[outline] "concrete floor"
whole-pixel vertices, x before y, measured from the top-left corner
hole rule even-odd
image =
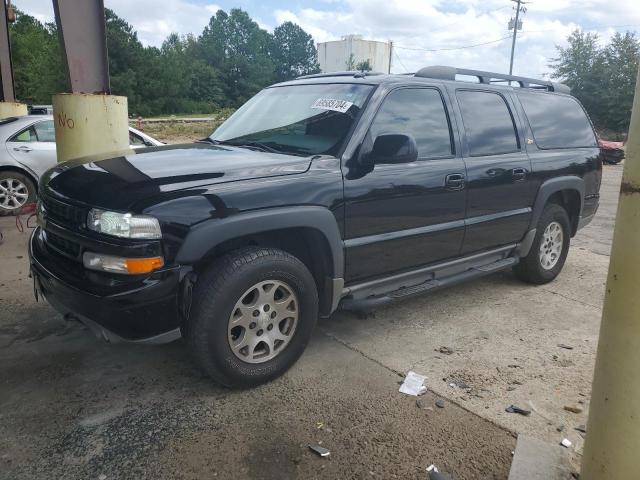
[[[26,260],[26,235],[16,232],[12,219],[0,218],[5,237],[0,256],[0,478],[292,478],[425,478],[424,468],[432,462],[458,479],[507,478],[516,433],[526,433],[555,444],[565,437],[574,441],[576,455],[582,449],[582,436],[573,428],[585,423],[611,237],[622,166],[607,166],[604,173],[601,207],[596,220],[575,238],[565,269],[555,282],[538,288],[521,284],[508,272],[383,308],[365,319],[342,311],[321,323],[311,345],[298,364],[281,379],[251,391],[233,392],[216,387],[193,366],[182,342],[160,347],[102,344],[77,324],[66,324],[47,304],[34,303]],[[397,393],[399,376],[410,369],[428,376],[430,391],[418,408],[414,398]],[[316,458],[305,445],[320,442],[332,452],[328,459]],[[534,411],[528,418],[504,412],[511,403]],[[443,409],[433,408],[437,394],[450,400]],[[584,409],[578,415],[562,409],[567,404]],[[440,353],[441,347],[448,347],[453,353]]]

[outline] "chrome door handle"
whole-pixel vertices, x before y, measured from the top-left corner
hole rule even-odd
[[[22,146],[18,147],[14,147],[14,151],[23,152],[28,152],[32,151],[32,149],[26,146]]]
[[[462,190],[465,186],[465,177],[463,174],[456,173],[450,174],[445,177],[445,185],[447,189],[454,190]]]
[[[527,170],[523,168],[516,168],[512,169],[512,178],[517,181],[526,179],[525,178],[527,173]]]

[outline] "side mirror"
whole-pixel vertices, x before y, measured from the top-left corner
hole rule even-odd
[[[416,161],[418,157],[418,153],[416,143],[413,137],[409,135],[399,134],[384,134],[376,137],[371,150],[366,156],[367,157],[365,163],[370,164],[391,164],[408,163]]]

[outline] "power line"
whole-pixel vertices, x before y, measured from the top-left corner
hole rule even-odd
[[[448,51],[479,47],[480,46],[487,45],[500,42],[512,37],[509,35],[504,37],[497,39],[485,42],[474,44],[455,47],[447,47],[434,49],[430,49],[411,47],[405,47],[395,44],[394,43],[394,48],[398,48],[406,50],[421,51],[429,52]]]
[[[395,50],[392,52],[396,55],[395,56],[403,69],[404,69],[405,72],[408,72],[408,70],[400,58],[396,50]]]

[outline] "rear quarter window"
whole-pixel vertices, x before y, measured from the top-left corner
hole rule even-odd
[[[595,135],[591,124],[583,108],[573,97],[541,93],[519,92],[517,94],[523,107],[532,130],[536,145],[542,149],[593,147],[597,145]]]

